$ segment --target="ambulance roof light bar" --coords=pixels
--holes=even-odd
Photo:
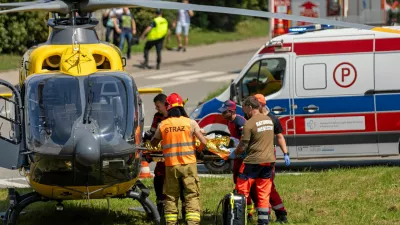
[[[296,27],[292,27],[288,29],[288,32],[291,33],[302,33],[314,31],[321,30],[330,29],[335,27],[331,25],[321,24],[314,24],[312,25],[302,26]]]
[[[266,44],[265,46],[268,47],[282,47],[283,45],[283,40],[276,41],[272,40],[269,40]]]
[[[274,51],[272,52],[289,52],[291,51],[291,47],[287,46],[284,47],[283,44],[283,40],[273,41],[275,40],[272,40],[268,41],[265,45],[267,49],[270,49]]]

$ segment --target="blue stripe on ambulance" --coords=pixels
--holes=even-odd
[[[346,97],[330,97],[312,98],[308,98],[294,99],[294,104],[298,105],[296,111],[295,109],[295,114],[308,114],[312,115],[319,114],[344,113],[355,113],[374,112],[374,96],[348,96]],[[317,106],[320,109],[313,113],[309,112],[303,109],[311,105]]]
[[[377,111],[400,111],[400,94],[378,94],[380,95],[376,95],[376,105]]]
[[[341,113],[366,113],[375,111],[374,99],[374,95],[367,95],[363,96],[346,96],[332,97],[294,98],[294,104],[298,106],[295,110],[295,114],[311,115]],[[400,94],[375,94],[376,102],[376,111],[400,111]],[[200,113],[197,119],[200,119],[212,113],[219,113],[218,109],[222,106],[222,102],[215,98],[204,104]],[[290,109],[291,99],[271,99],[266,102],[268,107],[271,111],[276,105],[286,109],[286,111],[278,115],[281,116],[290,115],[291,107]],[[310,105],[314,105],[320,108],[319,110],[313,113],[308,112],[302,108],[307,107]],[[239,104],[237,108],[237,113],[243,116],[243,112]]]

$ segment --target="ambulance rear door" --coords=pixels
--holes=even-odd
[[[303,39],[295,38],[294,50],[297,56],[295,60],[295,71],[293,99],[294,104],[295,136],[295,141],[299,158],[331,157],[338,157],[369,155],[376,155],[378,151],[376,128],[376,121],[374,96],[364,95],[366,91],[374,88],[374,35],[349,36],[312,38]]]

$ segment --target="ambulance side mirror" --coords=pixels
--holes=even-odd
[[[236,88],[234,83],[232,82],[231,81],[230,90],[230,98],[233,102],[235,100],[233,100],[236,96]]]
[[[231,86],[231,97],[230,99],[237,104],[241,103],[240,102],[240,93],[239,86],[236,84],[232,83]]]

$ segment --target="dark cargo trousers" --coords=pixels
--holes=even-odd
[[[145,43],[144,52],[144,65],[147,66],[148,66],[149,58],[149,52],[155,45],[157,57],[157,65],[160,65],[161,61],[161,53],[163,46],[164,40],[164,36],[163,38],[155,40],[148,41]]]
[[[197,172],[197,163],[192,164],[178,165],[165,167],[165,182],[163,187],[163,191],[166,197],[165,202],[165,218],[168,225],[175,225],[177,221],[178,217],[178,202],[181,190],[180,189],[180,182],[181,180],[185,199],[186,219],[188,225],[200,225],[200,209],[201,211],[200,202],[200,183]]]

